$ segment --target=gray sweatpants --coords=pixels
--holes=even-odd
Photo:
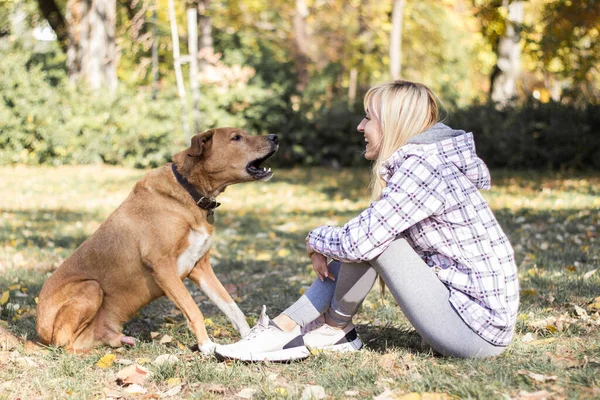
[[[322,281],[317,279],[300,299],[283,312],[299,325],[304,326],[326,312],[328,317],[338,321],[349,321],[356,312],[372,287],[379,273],[406,317],[420,335],[434,350],[443,355],[466,358],[495,356],[501,353],[506,347],[492,345],[469,328],[449,302],[449,290],[437,277],[432,269],[422,260],[405,239],[397,239],[379,257],[366,263],[341,263],[336,261],[329,263],[329,269],[336,278],[335,282],[329,279]]]

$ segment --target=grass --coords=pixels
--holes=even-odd
[[[162,298],[142,310],[125,328],[125,332],[142,340],[138,347],[116,350],[101,348],[84,355],[73,355],[56,348],[37,354],[0,352],[0,398],[100,398],[106,389],[118,390],[125,398],[139,398],[143,396],[126,394],[115,382],[116,374],[126,361],[137,361],[153,372],[143,385],[148,395],[164,393],[180,379],[184,386],[175,398],[232,398],[244,388],[255,389],[254,398],[300,398],[307,385],[320,385],[331,398],[371,398],[389,390],[389,398],[399,398],[402,394],[419,393],[428,398],[600,398],[600,320],[594,300],[600,293],[600,251],[600,174],[568,175],[495,171],[493,190],[484,194],[514,245],[519,268],[522,299],[515,340],[503,355],[489,360],[465,360],[437,357],[424,347],[389,295],[382,299],[375,290],[369,295],[355,321],[366,349],[350,355],[320,353],[303,362],[288,364],[260,364],[222,363],[186,349],[195,342],[176,306]],[[219,198],[223,205],[218,209],[212,255],[215,271],[253,323],[263,303],[273,317],[294,301],[315,278],[304,252],[304,237],[309,230],[322,224],[341,224],[368,206],[364,189],[368,176],[367,170],[296,169],[278,172],[270,183],[254,183],[231,187]],[[34,336],[35,299],[45,278],[82,243],[123,200],[144,171],[105,167],[16,168],[0,168],[0,294],[9,293],[7,301],[0,310],[0,322],[19,335]],[[216,341],[224,343],[237,340],[237,334],[222,314],[196,287],[186,284],[207,319],[208,331]],[[148,362],[163,354],[175,354],[179,360],[175,364],[158,366]],[[100,358],[109,353],[115,354],[118,360],[106,369],[96,366]],[[163,345],[150,337],[152,332],[173,337],[171,342]]]

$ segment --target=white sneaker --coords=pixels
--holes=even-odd
[[[266,307],[263,306],[257,325],[252,328],[249,333],[238,342],[228,345],[217,345],[215,352],[216,356],[220,359],[231,359],[245,361],[288,361],[302,359],[307,357],[311,354],[304,344],[300,328],[298,326],[290,332],[285,332],[272,322],[266,314]]]
[[[358,350],[362,347],[362,343],[358,336],[354,325],[350,322],[347,326],[342,329],[336,329],[326,324],[324,316],[322,315],[314,321],[303,328],[303,337],[305,346],[311,350],[322,350],[342,352],[353,352]]]

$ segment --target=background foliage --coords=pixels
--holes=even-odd
[[[600,85],[597,42],[600,22],[600,6],[595,1],[532,0],[526,3],[522,45],[523,59],[518,101],[513,107],[501,110],[486,101],[498,40],[506,28],[505,11],[498,0],[407,1],[404,22],[402,77],[426,83],[438,94],[447,111],[447,121],[455,127],[474,132],[480,154],[491,166],[518,168],[598,168],[600,133],[598,104]],[[299,89],[293,21],[295,11],[293,2],[274,0],[267,7],[264,2],[252,0],[209,1],[215,52],[208,57],[209,71],[201,75],[201,130],[217,126],[240,126],[256,134],[279,133],[283,144],[275,162],[281,165],[317,165],[342,166],[362,163],[362,137],[354,130],[362,115],[362,95],[371,85],[388,79],[391,2],[361,1],[307,1],[309,12],[305,25],[310,38],[307,53],[308,85]],[[150,168],[169,160],[173,152],[185,145],[181,121],[181,110],[174,86],[173,60],[166,0],[119,1],[118,5],[117,42],[120,49],[119,70],[120,87],[117,93],[93,92],[72,83],[66,75],[65,56],[55,43],[41,43],[28,34],[15,36],[10,17],[18,7],[29,30],[45,25],[33,0],[0,0],[0,164],[88,164],[101,163]],[[154,36],[158,39],[159,69],[158,96],[152,98],[151,46]],[[185,50],[185,3],[175,4],[184,54]],[[357,95],[349,98],[349,71],[357,71]],[[151,18],[156,5],[156,21]]]

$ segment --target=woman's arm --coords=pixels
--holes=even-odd
[[[445,205],[444,193],[446,186],[440,171],[423,157],[417,156],[410,156],[398,168],[388,182],[382,193],[381,199],[372,203],[370,207],[341,227],[323,226],[317,228],[310,232],[307,238],[307,246],[316,252],[344,262],[359,262],[371,260],[380,255],[398,235],[418,222],[441,211]]]

